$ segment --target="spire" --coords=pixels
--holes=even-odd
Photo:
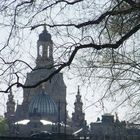
[[[78,90],[77,94],[80,95],[80,88],[79,90],[80,86],[78,84]]]
[[[10,89],[10,94],[8,96],[8,100],[6,104],[7,105],[7,109],[6,118],[8,118],[12,115],[14,114],[15,108],[15,104],[14,97],[12,93],[12,89]]]
[[[72,119],[74,126],[79,127],[79,128],[84,126],[85,120],[85,115],[83,111],[83,104],[81,100],[80,89],[78,85],[77,95],[76,96],[76,100],[74,104],[75,108],[74,106],[74,112],[72,114]]]
[[[80,90],[80,86],[78,84],[78,89],[76,97],[76,101],[78,102],[82,102],[81,99]]]
[[[13,99],[14,97],[12,93],[12,89],[10,87],[10,94],[8,95],[8,99],[11,103],[12,102],[15,100]]]
[[[47,31],[46,26],[44,23],[44,31]]]
[[[5,118],[6,118],[9,129],[9,135],[12,135],[13,134],[15,129],[14,130],[14,125],[13,125],[15,121],[15,102],[13,98],[14,97],[12,93],[12,89],[10,89],[10,94],[8,96],[8,100],[6,104],[7,106],[7,112],[5,114]]]

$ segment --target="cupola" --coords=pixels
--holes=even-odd
[[[39,33],[39,41],[48,42],[48,41],[52,41],[51,38],[51,34],[49,33],[48,32],[45,26],[44,25],[44,29],[40,35]]]

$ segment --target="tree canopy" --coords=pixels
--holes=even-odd
[[[0,136],[8,135],[7,134],[8,126],[4,118],[0,117]]]

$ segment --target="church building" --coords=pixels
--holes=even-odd
[[[78,91],[76,96],[76,100],[74,104],[75,108],[73,115],[72,113],[72,118],[69,117],[67,111],[66,104],[67,106],[66,95],[66,86],[63,79],[63,73],[59,72],[46,82],[43,82],[43,84],[40,84],[34,88],[24,88],[23,91],[23,102],[15,108],[15,103],[13,95],[11,90],[8,97],[7,106],[7,112],[5,113],[5,117],[9,126],[9,134],[16,135],[21,135],[28,136],[34,133],[43,131],[58,132],[63,131],[64,133],[64,129],[67,129],[67,132],[71,133],[75,130],[77,130],[82,127],[86,124],[85,117],[85,115],[82,108],[83,104],[81,100],[81,96],[80,94],[79,87],[78,86]],[[47,78],[50,74],[54,72],[56,69],[54,65],[53,52],[53,43],[52,39],[51,34],[50,35],[44,26],[44,29],[40,35],[39,33],[39,38],[37,42],[37,50],[36,67],[29,73],[27,73],[27,77],[25,82],[25,86],[30,86],[35,85]],[[47,125],[42,125],[44,124],[40,121],[43,120],[47,122],[51,122],[51,124]],[[27,124],[25,125],[18,123],[24,120],[28,120]],[[67,123],[67,128],[65,128]]]

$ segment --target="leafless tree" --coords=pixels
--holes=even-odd
[[[134,101],[133,106],[140,103],[138,97],[140,79],[139,72],[140,68],[139,61],[139,46],[140,12],[140,0],[111,0],[109,1],[105,0],[101,1],[85,0],[38,0],[40,1],[32,0],[26,1],[14,0],[2,0],[0,6],[1,20],[0,25],[1,31],[4,36],[2,38],[0,50],[0,63],[1,67],[0,78],[2,83],[5,84],[10,81],[6,88],[0,90],[3,92],[8,92],[10,88],[16,86],[26,88],[33,88],[50,79],[56,74],[64,69],[77,70],[77,75],[81,76],[84,81],[90,81],[95,74],[99,78],[104,78],[108,85],[107,91],[104,96],[108,97],[112,95],[114,96],[125,92],[125,99],[120,104],[131,98]],[[33,67],[31,67],[29,59],[25,60],[25,55],[29,57],[34,59],[35,55],[34,55],[36,42],[32,38],[41,31],[41,27],[45,25],[53,36],[55,51],[55,63],[56,71],[51,74],[47,78],[40,81],[34,85],[28,86],[24,86],[24,79],[28,70],[33,70]],[[29,37],[33,41],[29,43]],[[23,52],[28,49],[25,54]]]

